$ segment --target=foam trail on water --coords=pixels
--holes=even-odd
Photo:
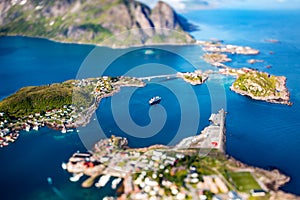
[[[52,186],[52,189],[55,194],[61,199],[66,200],[66,199],[63,195],[56,187]]]
[[[63,195],[56,187],[52,185],[53,183],[52,178],[51,177],[47,177],[47,181],[48,183],[51,187],[54,193],[61,199],[66,200],[66,199]]]

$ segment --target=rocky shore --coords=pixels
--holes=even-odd
[[[208,52],[203,55],[203,58],[205,61],[213,66],[220,68],[219,71],[220,74],[228,75],[236,77],[235,82],[231,85],[230,89],[235,92],[241,95],[249,97],[253,99],[258,100],[274,103],[283,104],[291,106],[292,104],[290,101],[290,94],[286,86],[286,77],[282,76],[277,76],[271,75],[265,72],[260,72],[255,69],[245,67],[238,69],[232,68],[222,63],[227,62],[231,62],[231,60],[228,56],[228,54],[255,55],[259,54],[259,50],[254,49],[250,47],[246,47],[227,44],[224,44],[220,41],[197,41],[204,51]],[[265,60],[256,59],[249,59],[246,61],[250,64],[261,63]],[[267,68],[271,68],[268,65]]]
[[[233,91],[237,93],[245,96],[249,96],[251,98],[256,100],[260,100],[272,103],[285,104],[291,106],[292,104],[290,101],[290,94],[286,86],[286,77],[282,76],[272,76],[268,74],[263,72],[252,71],[245,74],[239,75],[237,79],[230,88]]]
[[[181,78],[186,82],[190,83],[192,85],[199,85],[204,83],[208,78],[208,73],[203,72],[200,70],[196,70],[193,72],[187,72],[183,73],[179,72],[175,75],[180,78]]]
[[[112,82],[113,89],[112,91],[103,95],[95,97],[95,102],[88,108],[84,111],[80,113],[80,117],[75,121],[75,125],[76,127],[85,126],[89,123],[92,116],[94,114],[98,107],[100,102],[103,98],[106,98],[112,96],[117,93],[121,90],[121,87],[144,87],[146,84],[143,82],[135,78],[125,77],[120,77],[118,81],[113,83]]]
[[[220,41],[197,41],[196,44],[201,45],[204,51],[212,53],[228,53],[233,54],[252,55],[256,55],[260,53],[260,51],[252,48],[248,46],[242,46],[227,44],[222,44],[222,42]]]

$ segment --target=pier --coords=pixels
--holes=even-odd
[[[202,131],[201,130],[201,134],[183,139],[180,143],[175,146],[176,149],[199,148],[200,149],[217,149],[221,152],[225,152],[225,143],[226,139],[225,132],[226,132],[225,125],[225,115],[226,113],[222,108],[218,113],[214,114],[214,113],[210,116],[209,121],[210,119],[211,124]]]

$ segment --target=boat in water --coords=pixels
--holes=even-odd
[[[123,179],[119,178],[117,178],[113,180],[112,183],[112,189],[116,189],[118,185],[121,181]]]
[[[97,183],[95,183],[95,186],[98,188],[104,187],[109,180],[110,179],[110,175],[106,175],[108,174],[101,176],[101,177]]]
[[[83,173],[79,173],[77,174],[73,174],[73,176],[68,179],[73,182],[77,182],[83,175]]]
[[[159,104],[161,100],[161,97],[160,96],[156,96],[152,98],[149,100],[149,105]]]
[[[33,130],[38,131],[39,130],[39,126],[38,125],[34,125],[33,128]]]
[[[61,165],[62,169],[66,170],[67,168],[67,164],[63,162]]]

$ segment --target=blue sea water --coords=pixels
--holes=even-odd
[[[121,92],[110,98],[103,99],[95,116],[106,137],[112,134],[129,137],[129,146],[136,147],[147,146],[158,143],[163,144],[169,144],[175,137],[181,123],[187,123],[180,136],[194,135],[208,124],[207,120],[211,112],[215,110],[212,100],[216,88],[224,88],[227,114],[227,153],[249,164],[269,169],[277,168],[291,177],[291,182],[282,188],[286,191],[300,195],[300,161],[298,155],[300,151],[300,87],[299,83],[300,71],[300,41],[298,37],[300,33],[300,13],[296,11],[198,11],[184,14],[188,19],[197,24],[201,30],[192,34],[198,39],[206,39],[215,38],[222,39],[226,43],[242,45],[248,45],[261,51],[258,56],[238,56],[232,55],[233,62],[228,65],[235,67],[254,67],[275,75],[283,75],[288,78],[287,85],[291,93],[292,107],[255,101],[245,97],[237,95],[228,89],[233,79],[224,77],[213,78],[205,85],[188,88],[182,80],[172,79],[167,81],[156,79],[144,88],[122,88]],[[47,129],[42,129],[38,132],[22,133],[16,143],[0,150],[1,165],[0,190],[5,199],[97,199],[114,192],[107,187],[101,190],[91,189],[80,189],[79,183],[72,183],[68,181],[69,175],[61,169],[60,164],[67,159],[75,150],[85,150],[86,146],[90,147],[97,137],[93,137],[88,145],[81,143],[84,131],[89,131],[91,135],[98,135],[92,123],[80,131],[79,137],[75,132],[69,135],[63,135],[59,132]],[[4,98],[25,86],[46,84],[80,77],[82,64],[94,48],[90,45],[63,44],[41,39],[36,39],[20,37],[0,37],[0,99]],[[125,57],[119,56],[103,74],[111,75],[134,74],[131,70],[143,65],[144,74],[139,75],[157,74],[175,71],[186,71],[194,68],[205,69],[211,68],[200,58],[203,52],[196,46],[175,46],[168,47],[168,51],[157,47],[153,49],[154,53],[148,55],[144,53],[144,49],[120,50],[114,50],[107,48],[97,48],[103,55],[127,52]],[[129,107],[129,115],[138,126],[146,126],[152,122],[153,117],[166,112],[167,116],[165,125],[156,135],[147,137],[136,134],[128,135],[125,130],[132,127],[128,125],[122,128],[117,123],[127,123],[127,116],[125,111],[119,113],[119,122],[114,121],[118,118],[112,111],[114,109],[121,110]],[[161,104],[150,108],[147,102],[153,95],[159,95],[163,98]],[[189,118],[189,123],[183,122],[181,117],[196,111],[200,114],[198,122],[193,121],[195,116],[191,114]],[[250,58],[263,59],[265,63],[258,63],[251,66],[245,61]],[[267,43],[264,39],[279,39],[280,43]],[[53,187],[47,184],[47,179],[50,175],[53,179]],[[197,105],[188,106],[192,98],[197,101]],[[159,66],[171,66],[171,70]],[[100,61],[98,66],[100,72],[102,67]],[[190,128],[189,124],[194,125],[196,129]],[[271,65],[272,69],[267,69],[266,65]],[[169,52],[176,52],[176,56]],[[181,105],[185,109],[178,109]],[[91,76],[97,76],[96,72]],[[81,73],[85,76],[90,74]],[[193,66],[188,61],[192,62]]]

